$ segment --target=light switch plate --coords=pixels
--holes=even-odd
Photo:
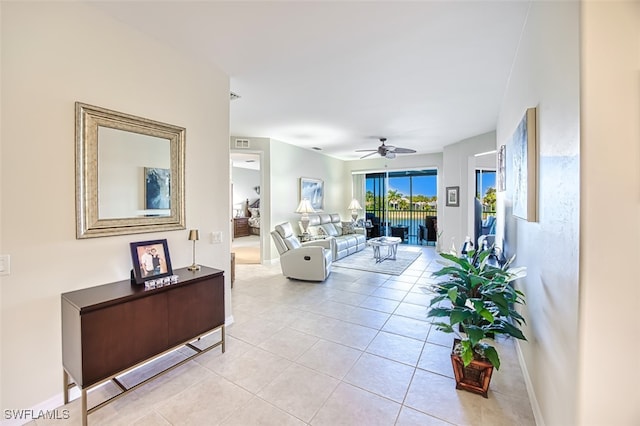
[[[220,231],[216,232],[211,232],[211,244],[217,244],[222,242],[222,232],[218,232]]]

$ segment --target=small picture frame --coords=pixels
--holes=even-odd
[[[446,206],[451,207],[459,207],[459,186],[455,186],[451,187],[446,187]]]
[[[134,279],[137,284],[142,284],[146,281],[163,277],[170,276],[173,274],[167,241],[166,239],[157,240],[136,242],[131,242],[130,246],[133,268]]]

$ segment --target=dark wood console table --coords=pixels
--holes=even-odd
[[[62,352],[64,384],[64,403],[69,403],[69,390],[76,385],[81,390],[82,406],[82,424],[87,425],[87,415],[165,372],[178,366],[209,350],[220,345],[225,352],[224,271],[202,266],[200,271],[189,271],[184,267],[173,272],[179,277],[178,283],[148,290],[127,280],[61,294],[62,316]],[[169,368],[129,388],[123,385],[117,377],[148,361],[161,356],[182,346],[187,346],[196,353]],[[123,392],[87,410],[87,390],[110,380],[114,382]],[[189,343],[219,329],[221,330],[221,340],[203,349]]]

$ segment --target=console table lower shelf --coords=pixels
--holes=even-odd
[[[200,271],[189,271],[184,268],[173,272],[179,276],[179,283],[145,291],[144,286],[133,285],[128,280],[62,294],[62,331],[64,403],[69,403],[69,391],[75,387],[80,389],[82,425],[87,426],[88,415],[156,378],[219,346],[225,353],[224,298],[224,282],[223,271],[202,267]],[[141,366],[182,348],[187,348],[193,354],[183,353],[185,358],[141,381],[129,386],[122,382],[126,374]],[[91,408],[87,408],[87,395],[88,391],[109,381],[113,382],[121,392]],[[204,338],[220,331],[220,339],[202,346]]]

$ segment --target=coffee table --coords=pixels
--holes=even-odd
[[[401,238],[397,237],[380,237],[369,239],[366,243],[373,248],[374,256],[376,263],[380,263],[388,259],[392,260],[396,260],[396,257],[398,245],[402,240]],[[380,250],[381,247],[387,247],[387,252],[385,256],[382,256]]]

